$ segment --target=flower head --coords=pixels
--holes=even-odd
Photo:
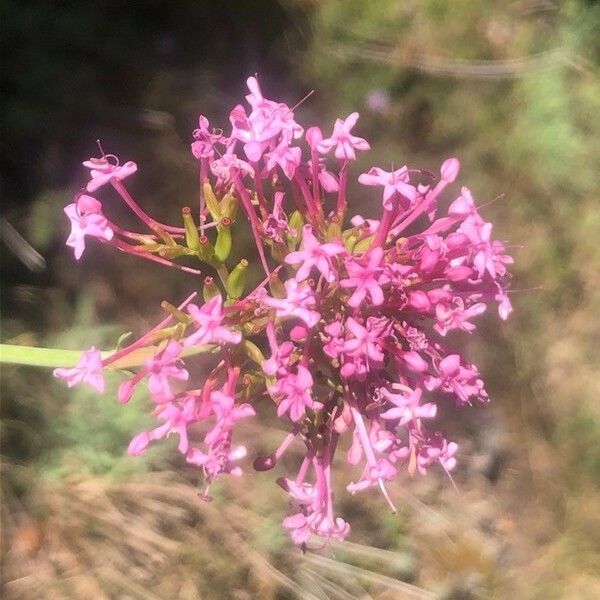
[[[65,209],[73,227],[67,243],[79,258],[91,238],[98,238],[121,251],[198,276],[200,271],[177,262],[199,260],[212,275],[204,277],[201,305],[195,292],[176,308],[164,301],[165,317],[147,333],[103,359],[94,347],[84,354],[75,368],[54,370],[70,386],[84,382],[101,391],[104,387],[103,369],[138,364],[118,388],[117,401],[127,403],[140,383],[146,380],[156,425],[132,438],[128,451],[134,456],[144,453],[151,443],[174,434],[181,460],[196,467],[205,483],[199,497],[210,500],[209,489],[221,476],[242,476],[250,449],[236,439],[240,422],[272,412],[286,429],[276,447],[255,457],[253,468],[264,472],[296,462],[280,460],[292,446],[304,452],[297,471],[277,480],[294,507],[282,522],[296,544],[304,547],[314,538],[344,540],[351,526],[335,512],[334,480],[338,474],[336,452],[346,447],[345,458],[358,472],[343,484],[351,495],[377,487],[392,510],[397,510],[385,486],[404,470],[412,474],[435,467],[449,474],[457,465],[457,444],[433,429],[439,403],[450,399],[459,407],[489,400],[478,369],[452,348],[453,335],[475,332],[478,317],[493,303],[504,320],[512,310],[508,291],[511,259],[503,242],[493,239],[493,225],[483,218],[470,191],[465,186],[444,211],[443,192],[459,176],[460,162],[452,156],[443,162],[438,175],[421,169],[373,167],[357,178],[362,185],[382,187],[378,214],[348,215],[352,185],[351,163],[370,143],[352,133],[359,113],[337,120],[329,138],[316,125],[304,131],[289,105],[265,97],[256,77],[249,77],[247,99],[230,110],[228,131],[212,127],[206,117],[200,115],[191,148],[198,161],[200,187],[197,217],[192,207],[182,207],[183,226],[169,225],[149,216],[124,185],[137,166],[106,154],[83,163],[90,169],[89,192],[109,183],[145,229],[141,232],[122,228],[105,218],[100,202],[84,193]],[[252,237],[264,276],[254,279],[245,240]],[[339,162],[333,171],[326,155],[333,151]]]

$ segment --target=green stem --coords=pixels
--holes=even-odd
[[[67,367],[75,367],[83,351],[14,345],[8,344],[0,344],[0,363],[13,364],[46,368]],[[158,349],[157,345],[132,351],[126,356],[108,366],[107,369],[115,370],[129,368],[143,365],[148,359],[153,357]],[[185,348],[182,353],[183,356],[190,356],[212,350],[215,346],[208,345],[206,346]],[[106,351],[101,353],[103,359],[111,355],[115,351]]]

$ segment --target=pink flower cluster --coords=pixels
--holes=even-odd
[[[162,303],[169,316],[135,342],[103,358],[93,347],[74,368],[54,371],[70,385],[85,382],[102,392],[104,370],[129,364],[139,355],[137,372],[120,385],[118,400],[127,403],[136,388],[147,389],[159,425],[134,437],[129,446],[130,455],[141,455],[152,441],[174,434],[181,454],[205,473],[207,498],[211,483],[222,474],[239,475],[247,449],[233,440],[237,422],[255,416],[258,403],[271,403],[289,432],[271,455],[253,457],[256,471],[272,470],[295,441],[304,448],[304,457],[294,475],[277,481],[298,508],[282,522],[297,544],[304,546],[311,536],[344,539],[351,526],[334,512],[333,463],[339,445],[346,447],[346,462],[359,468],[353,481],[345,482],[351,494],[377,486],[394,509],[385,485],[403,469],[424,474],[436,464],[448,473],[456,466],[457,443],[446,440],[435,421],[439,402],[453,401],[458,407],[489,400],[477,368],[443,343],[448,331],[473,332],[476,318],[494,302],[503,320],[510,314],[507,265],[513,262],[502,243],[492,239],[492,225],[481,216],[470,191],[464,186],[444,210],[438,199],[457,178],[460,166],[456,157],[445,160],[438,175],[406,166],[388,171],[378,166],[357,177],[360,184],[382,189],[378,220],[355,215],[347,222],[349,169],[358,152],[369,150],[368,141],[352,133],[358,122],[357,112],[336,121],[328,138],[315,126],[303,131],[289,105],[265,99],[255,78],[248,79],[248,109],[239,104],[231,111],[229,136],[201,115],[192,146],[201,181],[197,220],[188,207],[183,207],[183,227],[166,226],[147,215],[122,182],[138,168],[109,154],[83,163],[91,170],[88,186],[65,210],[73,227],[67,243],[80,259],[87,237],[95,237],[126,252],[198,274],[198,270],[177,264],[180,257],[196,257],[212,274],[204,278],[203,304],[195,304],[196,292],[178,307]],[[89,195],[110,185],[150,231],[141,233],[123,230],[105,217],[101,202]],[[229,256],[236,227],[249,224],[265,279],[248,289],[248,260],[231,266]],[[200,384],[190,384],[193,360],[200,359],[208,374]]]

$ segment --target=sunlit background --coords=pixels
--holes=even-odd
[[[198,284],[185,273],[171,273],[92,243],[78,264],[64,245],[67,228],[62,209],[86,179],[80,162],[97,152],[96,139],[109,151],[140,165],[131,185],[150,213],[172,223],[196,195],[197,168],[188,146],[199,113],[226,124],[229,109],[244,95],[246,77],[257,72],[266,95],[293,105],[313,89],[315,93],[297,109],[298,121],[329,130],[333,120],[357,109],[361,115],[357,131],[374,149],[354,167],[354,178],[375,163],[435,168],[445,156],[457,155],[463,163],[461,181],[469,186],[515,257],[514,313],[506,325],[488,318],[464,350],[484,374],[493,404],[443,416],[461,449],[456,491],[443,475],[403,477],[391,488],[402,510],[393,516],[375,491],[352,497],[339,489],[340,513],[353,521],[350,542],[302,556],[279,527],[288,506],[271,473],[248,473],[242,481],[218,483],[213,504],[200,503],[196,495],[197,474],[180,460],[171,439],[137,460],[124,453],[130,437],[147,424],[148,400],[141,395],[124,408],[113,399],[117,378],[102,398],[81,389],[67,392],[48,370],[2,367],[2,594],[5,599],[69,598],[218,599],[487,598],[594,599],[600,597],[600,318],[600,60],[600,4],[591,0],[377,0],[188,1],[128,3],[97,0],[64,4],[39,1],[2,3],[1,195],[2,342],[76,349],[113,347],[123,331],[139,332],[158,319],[160,300],[180,301]],[[280,437],[276,423],[245,428],[257,451],[272,448]],[[366,216],[377,204],[376,191],[354,188],[355,205]],[[129,218],[116,204],[111,214]]]

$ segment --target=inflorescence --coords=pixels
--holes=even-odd
[[[492,225],[482,218],[469,190],[464,187],[444,212],[437,202],[444,190],[457,179],[460,166],[456,157],[443,162],[439,175],[405,166],[387,171],[376,166],[358,177],[359,184],[382,188],[380,220],[355,215],[346,222],[349,168],[358,153],[371,149],[366,140],[353,134],[359,113],[337,120],[328,138],[315,126],[304,131],[287,105],[264,98],[255,77],[248,80],[250,111],[238,104],[230,113],[230,136],[201,116],[190,147],[199,164],[200,195],[196,220],[188,206],[182,209],[183,227],[169,226],[150,217],[133,198],[123,182],[138,170],[134,161],[121,165],[114,154],[84,161],[91,175],[86,188],[64,209],[73,227],[67,242],[81,258],[87,238],[94,238],[125,252],[199,276],[200,270],[176,262],[183,257],[195,257],[214,274],[203,278],[200,304],[196,291],[177,307],[163,302],[167,317],[138,340],[104,357],[94,347],[84,353],[76,367],[54,370],[70,386],[84,382],[103,392],[105,371],[136,355],[146,356],[138,370],[121,383],[117,400],[127,404],[137,386],[147,385],[158,427],[134,436],[127,451],[134,456],[144,453],[150,443],[173,434],[179,437],[178,449],[188,463],[199,466],[206,482],[201,497],[209,498],[211,483],[224,473],[239,477],[247,449],[233,440],[236,422],[256,417],[256,405],[270,401],[289,432],[271,455],[256,457],[252,466],[259,471],[272,470],[293,442],[300,439],[306,452],[297,473],[277,480],[298,509],[283,520],[295,543],[304,547],[311,535],[344,539],[351,526],[333,512],[332,463],[340,438],[348,436],[346,460],[361,469],[346,488],[351,494],[377,486],[395,511],[385,486],[403,469],[424,474],[436,464],[449,474],[456,465],[457,445],[434,428],[438,398],[451,397],[459,407],[489,400],[478,369],[441,343],[450,330],[474,331],[473,320],[495,302],[502,320],[511,313],[506,265],[513,263],[501,242],[492,240]],[[248,290],[248,260],[229,265],[235,226],[250,226],[265,280]],[[95,194],[111,186],[150,232],[144,234],[123,229],[108,218]],[[193,384],[186,364],[197,358],[210,368],[204,381]]]

